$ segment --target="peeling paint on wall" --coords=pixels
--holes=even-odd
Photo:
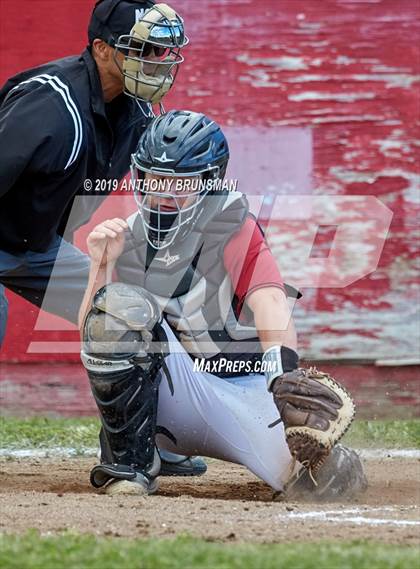
[[[166,104],[167,108],[188,108],[205,112],[221,123],[239,131],[243,128],[277,130],[281,127],[311,129],[313,162],[311,194],[323,196],[375,196],[393,213],[392,222],[376,270],[345,288],[307,288],[296,312],[302,355],[314,358],[402,358],[419,356],[418,226],[419,218],[419,86],[420,79],[419,0],[378,0],[367,2],[352,0],[302,0],[295,2],[276,0],[247,1],[243,0],[214,0],[210,3],[187,0],[173,0],[173,5],[185,16],[191,43],[185,54],[186,61]],[[2,38],[10,53],[4,69],[7,74],[59,55],[51,42],[62,42],[60,38],[53,38],[41,54],[19,52],[19,33],[27,40],[27,29],[35,29],[33,45],[42,45],[42,13],[48,14],[48,2],[41,0],[25,9],[26,18],[36,23],[22,30],[19,5],[8,1],[11,12],[6,26],[2,21]],[[301,220],[280,226],[270,234],[280,267],[292,283],[300,279],[299,258],[308,258],[316,230]],[[32,310],[32,320],[25,304],[13,299],[14,313],[3,358],[21,358],[27,349],[29,333],[21,331],[35,322],[36,311]],[[78,48],[84,45],[84,24],[81,13],[89,13],[85,2],[80,2],[81,12],[74,14],[74,1],[64,0],[56,7],[57,17],[64,13]],[[363,247],[357,245],[347,266],[365,265],[373,245],[368,239]],[[266,177],[276,180],[278,165],[274,161]],[[366,231],[366,226],[355,218],[355,230]],[[254,171],[259,172],[258,150],[255,154]],[[231,148],[241,150],[239,135]],[[81,27],[79,36],[74,32]]]

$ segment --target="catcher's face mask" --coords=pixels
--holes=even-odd
[[[146,171],[136,163],[135,155],[132,154],[131,177],[135,198],[148,243],[154,250],[162,250],[172,245],[178,236],[185,237],[193,229],[194,221],[198,218],[200,209],[204,206],[204,198],[209,194],[208,187],[200,172],[194,175],[176,173],[168,174]]]
[[[153,104],[159,103],[172,86],[175,80],[180,64],[185,60],[179,52],[189,41],[184,32],[184,24],[182,19],[169,5],[161,3],[155,5],[146,12],[140,21],[135,24],[129,35],[121,35],[115,45],[114,58],[124,77],[125,93],[137,99]],[[121,68],[116,56],[117,51],[122,52],[125,57]]]

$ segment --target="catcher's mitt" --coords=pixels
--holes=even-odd
[[[271,388],[273,393],[274,401],[279,411],[281,420],[284,425],[287,442],[292,456],[310,471],[311,475],[316,473],[336,443],[346,432],[353,420],[355,412],[354,403],[349,393],[336,381],[329,375],[313,367],[309,369],[300,369],[285,373],[274,381]],[[271,427],[280,421],[276,421]]]

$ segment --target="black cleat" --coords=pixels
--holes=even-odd
[[[203,459],[199,457],[191,457],[180,455],[178,455],[162,449],[158,449],[161,460],[161,468],[158,476],[202,476],[207,470],[207,466]]]

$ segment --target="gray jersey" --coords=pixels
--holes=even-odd
[[[251,354],[260,353],[260,348],[255,325],[245,326],[238,322],[234,309],[234,295],[230,279],[223,262],[224,248],[233,235],[242,227],[248,213],[248,202],[240,192],[231,192],[224,196],[208,196],[209,201],[192,231],[184,239],[157,253],[150,262],[144,227],[138,213],[130,217],[125,249],[118,261],[117,268],[120,281],[141,286],[154,295],[165,314],[167,320],[184,347],[192,356],[214,358],[222,354],[233,359],[243,357],[244,352]]]

